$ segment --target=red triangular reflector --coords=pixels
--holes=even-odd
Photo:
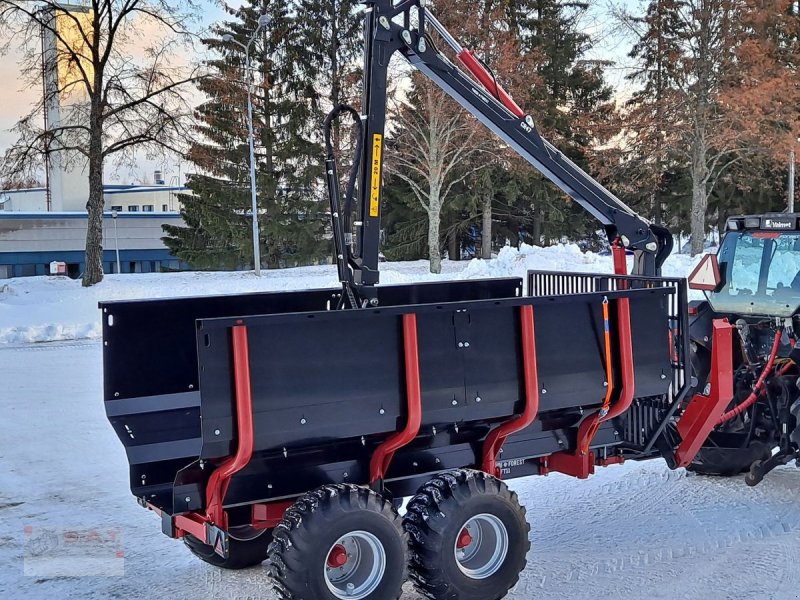
[[[710,291],[716,290],[721,280],[717,257],[715,254],[707,254],[700,262],[688,278],[690,288],[699,290]]]

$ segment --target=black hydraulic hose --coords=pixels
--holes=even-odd
[[[331,134],[333,122],[338,119],[341,114],[346,112],[352,116],[354,121],[357,126],[357,140],[353,163],[349,173],[347,185],[345,192],[344,213],[344,221],[345,227],[349,232],[353,200],[356,183],[360,166],[364,141],[364,128],[361,116],[357,110],[350,105],[340,104],[333,109],[327,116],[324,122],[324,137],[327,156],[328,160],[336,160],[331,139]]]
[[[347,237],[347,233],[352,233],[351,221],[355,188],[360,166],[364,140],[363,124],[359,113],[349,105],[339,104],[327,116],[324,123],[324,138],[327,156],[325,161],[327,182],[331,209],[336,262],[343,293],[337,309],[344,309],[348,304],[351,309],[358,308],[358,301],[353,289],[353,276],[350,264],[352,253]],[[351,115],[357,126],[357,140],[354,159],[348,178],[344,206],[340,206],[339,191],[340,187],[336,166],[336,158],[331,139],[332,124],[344,112]]]

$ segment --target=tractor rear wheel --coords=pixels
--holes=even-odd
[[[479,471],[460,470],[438,475],[423,486],[407,505],[403,528],[410,534],[411,557],[411,578],[419,590],[431,599],[486,600],[500,600],[516,584],[525,564],[530,545],[528,535],[530,528],[525,518],[525,509],[520,505],[516,494],[498,479]]]
[[[236,537],[237,533],[234,529],[230,533],[228,558],[224,558],[215,552],[211,545],[206,544],[196,537],[189,534],[184,535],[184,542],[190,552],[203,561],[220,568],[236,570],[252,567],[261,564],[267,557],[267,550],[272,540],[271,529],[266,529],[259,531],[248,537]]]
[[[295,600],[390,600],[399,598],[406,575],[407,555],[407,539],[403,532],[401,519],[389,500],[367,488],[353,485],[341,484],[323,486],[304,495],[284,513],[283,521],[274,529],[274,539],[269,549],[270,571],[280,598]]]
[[[750,467],[754,462],[768,459],[771,455],[771,449],[768,444],[760,441],[754,441],[749,446],[742,448],[703,447],[698,453],[693,462],[689,465],[688,470],[702,475],[725,476],[734,476],[749,471]]]

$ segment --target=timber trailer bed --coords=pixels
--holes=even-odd
[[[714,341],[710,383],[701,394],[691,373],[686,281],[657,276],[673,242],[668,231],[644,220],[542,138],[530,116],[526,116],[473,53],[462,47],[418,0],[366,2],[363,116],[349,106],[336,107],[325,123],[327,177],[340,288],[333,289],[127,302],[102,302],[106,413],[128,454],[131,490],[141,504],[160,515],[163,533],[182,540],[198,558],[224,568],[242,568],[268,562],[278,595],[297,600],[390,600],[399,597],[407,573],[421,592],[436,600],[492,600],[502,598],[517,580],[530,546],[524,510],[502,480],[557,471],[585,479],[599,466],[662,456],[672,468],[690,465],[731,398],[731,327],[708,319],[707,346]],[[394,52],[402,55],[603,224],[611,243],[615,275],[530,272],[524,289],[520,278],[378,287],[381,190],[387,66]],[[359,144],[342,200],[330,141],[332,122],[344,113],[354,116]],[[445,43],[466,72],[438,50],[432,36]],[[634,274],[627,275],[626,254],[633,254]],[[409,496],[402,519],[397,511]]]

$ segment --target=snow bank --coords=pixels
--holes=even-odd
[[[101,284],[84,289],[79,282],[63,277],[33,277],[10,279],[0,283],[0,344],[18,344],[98,338],[101,334],[101,321],[97,305],[100,301],[243,293],[263,291],[283,291],[332,287],[338,285],[334,266],[314,266],[264,272],[260,278],[249,272],[197,272],[107,275]],[[429,274],[427,261],[389,262],[381,264],[381,280],[384,285],[426,281],[489,278],[516,276],[524,278],[529,269],[561,271],[612,272],[612,257],[583,252],[575,245],[561,245],[545,248],[523,245],[520,249],[505,247],[490,261],[475,259],[468,262],[444,261],[442,275]],[[686,276],[698,261],[685,255],[672,255],[665,264],[664,274],[668,276]]]

